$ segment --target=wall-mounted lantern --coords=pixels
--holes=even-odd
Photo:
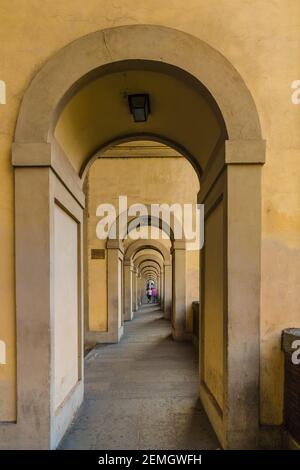
[[[131,94],[133,95],[128,95],[128,101],[130,112],[133,116],[135,122],[146,122],[149,114],[150,114],[150,102],[149,95],[147,94]]]

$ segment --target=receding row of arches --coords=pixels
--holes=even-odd
[[[105,243],[107,256],[106,268],[107,272],[107,311],[108,325],[106,330],[100,332],[92,331],[86,322],[87,328],[85,338],[88,343],[109,343],[119,341],[123,334],[123,320],[127,321],[132,319],[135,312],[141,304],[144,296],[148,279],[152,280],[157,287],[160,300],[166,318],[172,320],[172,332],[175,339],[183,340],[187,337],[186,292],[186,243],[185,238],[175,240],[173,235],[174,231],[173,226],[169,225],[164,220],[153,217],[149,218],[137,217],[129,217],[129,225],[134,232],[136,225],[149,227],[149,239],[128,240],[124,243],[130,232],[122,235],[122,239],[117,240],[110,238],[111,232],[115,233],[114,228],[110,227],[109,235]],[[168,239],[151,239],[151,231],[154,226],[157,230],[157,235],[160,231],[171,238]],[[175,286],[181,286],[175,302],[171,302],[175,295]],[[86,310],[86,318],[88,319],[90,313]]]

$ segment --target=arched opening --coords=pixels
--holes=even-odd
[[[26,447],[56,447],[82,400],[83,392],[82,362],[83,358],[83,282],[86,278],[82,272],[84,195],[82,188],[89,166],[106,149],[113,144],[139,139],[151,139],[170,145],[186,157],[194,167],[200,179],[198,202],[205,204],[205,244],[201,254],[201,298],[200,397],[223,448],[256,447],[259,436],[259,327],[260,301],[260,172],[264,157],[264,143],[261,138],[258,116],[251,96],[243,80],[227,60],[208,45],[193,37],[167,28],[151,26],[127,26],[93,34],[74,42],[52,58],[36,76],[25,95],[19,116],[13,153],[16,187],[16,294],[18,331],[27,331],[17,338],[18,404],[18,422],[13,428],[4,426],[4,446],[15,432],[15,441]],[[64,391],[51,374],[62,336],[71,320],[72,324],[68,354],[79,359],[73,366],[74,376]],[[153,108],[147,122],[135,124],[128,110],[127,99],[129,93],[149,93]],[[184,262],[183,247],[178,239],[174,243],[178,258],[173,269],[181,271]],[[28,392],[36,398],[35,411],[23,405]],[[48,331],[49,335],[43,335],[37,352],[34,338],[42,331]],[[63,309],[72,315],[58,324],[57,317]],[[33,430],[27,441],[21,439],[29,425]],[[36,415],[42,418],[40,426],[36,426]],[[218,345],[218,354],[212,354],[214,344]],[[34,191],[34,199],[28,192],[28,186]],[[43,214],[36,225],[36,213]],[[56,385],[61,394],[55,400]],[[37,228],[31,232],[27,231],[29,226]],[[65,297],[66,288],[72,295]],[[27,324],[36,326],[29,331]],[[110,250],[120,251],[118,245]],[[184,325],[180,319],[180,333]],[[154,37],[157,48],[152,47]]]
[[[146,409],[140,409],[140,417],[145,423],[143,432],[135,421],[134,412],[127,411],[134,423],[133,427],[140,432],[141,440],[140,445],[149,446],[150,442],[143,437],[146,429],[149,436],[154,428],[161,424],[160,415],[156,413],[157,401],[155,387],[164,387],[163,395],[167,392],[167,387],[177,387],[174,379],[168,383],[165,377],[172,374],[169,369],[173,367],[173,378],[177,374],[178,387],[184,388],[184,357],[197,379],[196,366],[188,344],[181,349],[181,359],[177,370],[174,366],[178,351],[171,338],[170,322],[165,320],[171,318],[172,284],[171,247],[174,243],[174,230],[160,219],[155,217],[128,217],[129,222],[124,224],[125,233],[122,228],[117,244],[112,234],[119,233],[123,211],[107,231],[107,276],[117,272],[116,259],[119,266],[123,263],[123,300],[118,295],[118,276],[115,276],[115,291],[107,291],[109,305],[113,305],[108,314],[109,322],[118,311],[115,305],[121,301],[123,308],[123,322],[110,322],[115,328],[115,342],[120,340],[120,348],[111,349],[111,331],[101,332],[90,331],[88,335],[95,343],[105,339],[110,343],[107,353],[103,347],[99,348],[100,356],[106,355],[104,370],[109,362],[109,351],[113,351],[114,356],[112,368],[116,367],[118,353],[126,355],[135,351],[140,358],[138,362],[128,360],[126,364],[130,363],[130,367],[132,380],[128,384],[128,373],[121,369],[118,374],[119,389],[124,388],[122,401],[112,400],[101,393],[108,409],[113,406],[115,415],[122,421],[122,411],[128,399],[128,409],[132,410],[136,395],[135,387],[142,391]],[[92,214],[96,212],[96,206],[90,203],[95,199],[93,190],[97,190],[97,205],[101,200],[100,187],[106,200],[110,202],[110,188],[114,186],[114,177],[118,170],[123,176],[130,156],[125,155],[125,161],[121,162],[121,149],[115,148],[110,151],[111,160],[116,159],[113,155],[118,154],[117,164],[111,161],[112,175],[110,179],[105,153],[91,168],[87,176],[89,189],[88,204],[89,221],[92,233],[96,232]],[[164,169],[172,170],[176,165],[180,165],[177,170],[183,180],[183,185],[192,184],[191,175],[193,171],[185,160],[178,155],[167,158],[163,153],[156,161],[166,160]],[[126,176],[128,187],[134,187],[134,194],[142,190],[147,203],[152,193],[144,187],[144,179],[139,164],[139,157],[134,157],[130,172],[139,174],[140,182]],[[170,239],[151,239],[151,233],[145,233],[145,238],[134,240],[125,238],[129,230],[133,232],[142,228],[148,228],[152,220],[151,228],[166,235],[170,234]],[[89,379],[93,384],[93,403],[96,398],[96,380],[92,379],[93,361],[88,360],[86,401],[89,401]],[[151,371],[157,362],[150,357],[156,357],[165,350],[169,351],[170,362],[166,359],[161,362],[159,371]],[[186,381],[186,393],[195,394],[190,399],[191,404],[196,404],[198,395],[194,382]],[[172,405],[166,413],[165,421],[171,419],[172,414],[176,414],[178,399],[173,391]],[[68,448],[72,446],[73,435],[72,428],[62,443],[62,448]],[[97,363],[97,379],[100,385],[107,381],[107,376],[101,376],[101,364]],[[146,148],[144,145],[141,164],[147,174]],[[186,409],[185,416],[186,424],[193,421],[193,415]],[[162,188],[156,183],[156,197],[160,202]],[[105,447],[110,444],[104,435],[98,445]],[[124,448],[132,445],[135,438],[131,437],[131,442],[123,442]],[[107,184],[97,177],[102,174],[106,174]],[[104,264],[104,260],[92,260],[92,264]],[[186,439],[193,429],[187,426],[190,431],[183,433]],[[168,432],[169,436],[174,435],[175,425]],[[99,240],[93,239],[94,246],[100,247]],[[130,192],[127,201],[135,202]],[[115,431],[109,427],[108,435],[113,435]],[[105,419],[106,413],[104,409],[100,419]],[[184,171],[185,164],[189,169],[187,176]],[[81,415],[75,427],[80,427]],[[172,184],[172,192],[176,188],[176,184]],[[184,272],[181,281],[186,282]],[[85,430],[81,434],[85,442]],[[117,252],[116,256],[112,257],[111,252]],[[146,418],[149,414],[149,421],[146,425]],[[196,202],[197,185],[194,196]],[[114,261],[114,265],[110,265],[110,259]],[[178,418],[176,428],[180,427]],[[152,291],[148,298],[145,294]],[[197,184],[197,175],[193,178]],[[198,300],[199,290],[195,295]],[[151,187],[152,178],[148,183]],[[186,303],[190,302],[187,295]],[[148,161],[153,162],[152,156]],[[188,377],[192,376],[191,369]],[[163,152],[169,151],[164,148]]]

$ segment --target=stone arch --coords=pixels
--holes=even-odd
[[[170,319],[171,314],[172,294],[171,290],[172,276],[172,268],[171,264],[168,259],[165,261],[162,254],[158,252],[155,254],[141,254],[140,256],[138,251],[134,259],[134,263],[139,267],[144,263],[150,262],[154,262],[160,270],[161,275],[160,284],[160,299],[161,307],[164,313],[165,319]]]
[[[200,182],[201,175],[202,171],[200,166],[193,154],[179,142],[177,140],[168,138],[168,137],[161,135],[147,132],[136,132],[133,134],[126,134],[118,136],[104,143],[103,146],[99,147],[96,152],[91,155],[83,164],[79,172],[80,177],[83,181],[87,174],[89,169],[96,159],[103,153],[108,150],[111,146],[115,146],[123,143],[127,143],[133,141],[151,141],[163,144],[173,149],[179,153],[183,156],[190,162],[196,173]]]
[[[163,266],[163,260],[160,259],[159,254],[157,255],[149,253],[150,254],[141,254],[134,258],[134,261],[138,266],[145,261],[152,261],[154,262],[162,268]]]
[[[230,140],[252,140],[261,139],[261,133],[258,115],[253,99],[245,83],[237,71],[227,59],[217,51],[200,39],[186,33],[162,26],[148,25],[128,25],[94,32],[74,41],[51,57],[33,79],[24,96],[19,115],[14,142],[27,143],[40,142],[45,143],[51,140],[51,131],[54,117],[61,101],[73,86],[86,74],[102,66],[128,59],[139,59],[169,63],[186,71],[197,78],[206,87],[217,102],[226,123],[228,134]],[[47,99],[45,99],[45,90],[47,90]],[[153,40],[156,45],[153,49]]]
[[[170,319],[170,306],[172,301],[171,296],[171,266],[169,265],[159,258],[159,256],[149,254],[147,255],[142,255],[138,256],[134,261],[136,262],[138,266],[142,266],[143,263],[152,262],[157,264],[155,265],[159,268],[161,277],[160,280],[159,293],[161,305],[163,311],[166,319]]]
[[[154,266],[158,269],[163,270],[163,263],[158,260],[158,258],[153,257],[155,256],[150,257],[146,255],[142,256],[141,256],[135,260],[134,261],[138,268],[140,268],[149,263],[150,266]]]
[[[154,250],[161,255],[164,261],[165,268],[164,273],[164,281],[166,278],[165,274],[167,268],[167,282],[169,287],[171,272],[171,256],[170,251],[164,244],[157,240],[146,240],[140,239],[130,243],[127,248],[124,254],[124,305],[125,311],[124,316],[125,320],[130,320],[133,318],[134,314],[138,307],[138,299],[136,298],[135,287],[133,294],[130,286],[132,286],[132,279],[134,279],[132,272],[132,265],[136,265],[136,259],[133,257],[146,248],[149,248]],[[171,293],[170,288],[167,289],[168,300],[167,304],[168,318],[169,314],[171,299]],[[140,255],[139,258],[154,258],[155,255],[148,254],[146,255]],[[130,307],[136,302],[137,302],[134,308]],[[162,287],[165,293],[165,286]],[[164,311],[166,310],[164,301]],[[132,302],[132,294],[134,298]]]
[[[155,250],[160,253],[163,257],[165,262],[170,263],[171,263],[171,255],[169,250],[163,244],[156,240],[136,240],[136,241],[130,244],[125,252],[124,259],[127,260],[131,259],[132,256],[138,252],[146,248],[150,248]]]
[[[154,275],[158,276],[158,274],[159,274],[157,269],[153,267],[148,267],[150,266],[146,267],[145,267],[141,269],[141,271],[143,274],[147,274],[150,273]]]
[[[171,259],[170,251],[162,243],[157,240],[149,240],[139,239],[129,245],[124,253],[123,241],[128,232],[130,224],[134,224],[135,220],[140,225],[150,226],[151,225],[159,228],[167,234],[170,238],[172,246],[175,242],[173,229],[172,226],[157,217],[149,217],[144,219],[144,223],[141,223],[141,217],[130,217],[126,226],[126,232],[122,233],[120,241],[112,238],[111,234],[115,233],[119,236],[119,225],[121,216],[125,215],[127,219],[127,210],[118,216],[111,226],[106,244],[109,255],[107,269],[108,277],[117,270],[116,263],[112,263],[112,253],[115,252],[115,260],[120,259],[123,266],[124,288],[123,286],[122,306],[124,310],[123,315],[125,321],[132,320],[139,306],[138,283],[135,272],[132,272],[133,257],[138,251],[148,247],[161,253],[165,260],[165,265],[171,265]],[[112,306],[107,313],[110,319],[115,310],[113,305],[120,302],[119,296],[112,289],[108,290],[108,306]],[[170,299],[171,295],[167,288],[168,300],[163,307],[167,317],[169,318],[169,313],[171,301]],[[117,334],[113,335],[113,341],[121,337],[123,333],[123,327],[119,325]],[[172,214],[171,222],[176,223],[181,225],[181,221],[177,221]],[[170,274],[168,269],[168,276],[164,278],[169,285]],[[88,332],[88,337],[95,337],[97,336]],[[120,279],[117,279],[116,285],[120,284]],[[106,340],[111,342],[111,336]],[[180,242],[184,244],[184,237]],[[149,206],[146,206],[149,212]]]
[[[149,262],[142,263],[138,268],[141,273],[146,267],[149,268],[154,269],[154,271],[158,274],[160,274],[160,268],[156,263],[152,262],[149,261]]]
[[[181,240],[185,241],[183,229],[182,221],[178,220],[172,212],[170,219],[170,224],[162,219],[161,217],[151,216],[151,205],[144,205],[148,212],[148,216],[128,216],[127,211],[123,212],[117,216],[115,221],[111,225],[108,236],[108,242],[114,239],[114,234],[117,234],[117,238],[121,239],[122,243],[129,233],[136,228],[140,227],[151,226],[158,228],[168,236],[173,244],[175,237],[175,229],[174,231],[175,224],[181,229],[182,235]],[[123,232],[120,234],[120,219],[125,216],[127,221],[126,228],[127,229],[123,228]]]
[[[214,159],[201,177],[199,201],[207,204],[207,219],[221,200],[224,207],[224,238],[226,269],[224,286],[225,324],[231,326],[224,333],[226,356],[224,361],[223,408],[216,407],[201,375],[201,399],[223,446],[229,448],[256,447],[259,435],[259,334],[260,300],[260,254],[261,232],[260,221],[261,169],[265,156],[265,147],[255,104],[243,78],[224,56],[200,39],[177,30],[155,25],[129,25],[96,32],[72,42],[49,59],[33,79],[24,96],[19,113],[12,154],[12,163],[15,168],[16,240],[16,302],[18,331],[28,331],[29,335],[19,335],[17,340],[18,400],[18,422],[14,425],[1,425],[3,433],[2,445],[7,448],[14,445],[36,448],[55,448],[63,435],[83,398],[83,383],[80,371],[76,385],[56,415],[50,392],[54,386],[48,382],[52,365],[53,286],[50,267],[54,265],[53,223],[54,213],[63,207],[65,215],[70,215],[78,228],[78,253],[82,237],[82,210],[84,206],[82,187],[85,171],[77,169],[61,150],[53,137],[53,125],[65,99],[82,78],[94,70],[127,60],[145,60],[177,67],[196,79],[214,99],[224,119],[228,138],[222,158]],[[35,411],[40,418],[38,426],[36,417],[24,400],[29,395],[42,397]],[[78,286],[82,285],[82,262],[79,254],[78,265]],[[79,309],[82,310],[82,290],[80,286],[77,294]],[[35,331],[50,332],[42,335],[37,349]],[[28,386],[29,371],[35,371],[35,377]],[[28,196],[28,186],[36,193],[34,198]],[[81,368],[83,355],[81,347],[78,353]],[[36,213],[44,214],[36,225]],[[34,232],[28,233],[28,226],[37,227]],[[246,349],[244,335],[246,330],[248,334]],[[241,368],[248,371],[241,378]],[[75,238],[75,227],[69,227]],[[26,431],[29,427],[33,430],[29,436]],[[81,335],[77,344],[83,344]],[[26,266],[31,268],[29,277]],[[94,154],[85,165],[92,161]],[[183,154],[188,158],[188,150]]]

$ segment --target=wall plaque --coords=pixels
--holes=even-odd
[[[105,259],[105,249],[91,249],[91,259]]]

